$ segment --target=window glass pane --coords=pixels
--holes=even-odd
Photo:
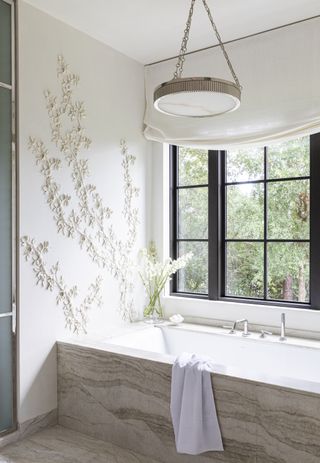
[[[245,149],[231,150],[227,152],[226,161],[226,182],[236,182],[254,180],[260,180],[264,178],[264,148],[252,148],[250,149]]]
[[[264,288],[263,284],[264,276],[264,247],[263,243],[250,243],[228,242],[226,245],[226,295],[229,296],[245,297],[250,298],[263,298]]]
[[[267,151],[268,173],[268,178],[280,178],[304,176],[310,176],[310,144],[309,137],[304,137],[278,144],[269,146]]]
[[[227,216],[226,220],[227,238],[230,239],[263,239],[264,233],[264,184],[250,184],[231,185],[226,187]]]
[[[178,230],[179,230],[178,234],[179,238],[188,239],[206,239],[208,236],[208,187],[202,187],[200,188],[190,188],[178,190]]]
[[[309,239],[310,229],[310,222],[309,217],[310,205],[309,180],[295,180],[289,181],[270,182],[268,186],[268,239]]]
[[[208,151],[206,150],[187,148],[183,147],[179,147],[178,164],[178,185],[193,185],[208,184]]]
[[[11,233],[11,168],[11,112],[11,91],[0,87],[0,313],[11,311],[11,248],[12,244]]]
[[[6,317],[4,318],[0,318],[0,432],[8,429],[12,427],[13,421],[12,412],[13,404],[12,381],[12,345],[11,317]]]
[[[289,301],[309,302],[309,243],[268,243],[268,298]]]
[[[178,279],[177,281],[178,285],[177,289],[181,292],[186,292],[208,294],[208,242],[180,242],[178,246],[178,252],[179,256],[183,255],[189,252],[193,252],[193,256],[186,267],[178,272]]]
[[[0,82],[8,84],[11,84],[11,6],[7,3],[1,0],[0,3],[0,67]]]

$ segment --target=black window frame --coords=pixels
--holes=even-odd
[[[310,176],[293,177],[297,180],[305,178],[310,179],[310,298],[310,302],[300,302],[228,296],[224,295],[225,285],[225,201],[225,165],[226,151],[208,150],[208,294],[201,294],[177,291],[177,275],[173,276],[170,285],[170,294],[174,296],[215,301],[221,301],[292,308],[315,309],[320,309],[320,133],[310,135]],[[178,238],[178,189],[191,187],[178,186],[178,153],[179,147],[175,145],[170,145],[169,152],[170,160],[169,164],[170,202],[169,206],[170,220],[170,256],[176,260],[179,241],[203,241],[201,240],[182,240]],[[265,176],[259,183],[267,184],[272,181]],[[264,147],[264,160],[266,173],[267,147]],[[281,240],[274,240],[280,242],[309,241],[309,240]],[[262,241],[265,247],[270,240],[266,240],[266,232]],[[267,195],[265,193],[264,219],[266,219],[266,201]],[[264,264],[264,280],[266,277],[266,258]],[[265,290],[264,297],[266,297],[266,280],[264,286]],[[193,188],[206,185],[192,185]],[[229,182],[233,184],[248,182]],[[285,182],[291,179],[285,177]],[[268,223],[264,220],[265,228]],[[258,183],[254,181],[248,183]]]

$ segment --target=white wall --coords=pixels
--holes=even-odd
[[[88,159],[93,181],[106,204],[114,210],[113,223],[118,234],[123,234],[121,176],[119,142],[121,138],[126,138],[130,150],[137,158],[133,173],[136,184],[140,187],[139,210],[139,227],[136,251],[146,244],[146,220],[147,202],[146,189],[148,145],[142,135],[142,125],[144,106],[144,75],[142,66],[101,43],[28,5],[21,0],[19,4],[19,83],[20,203],[20,236],[28,235],[39,241],[48,240],[50,245],[47,259],[51,265],[58,260],[69,285],[77,284],[82,292],[99,272],[74,241],[57,235],[55,224],[41,190],[42,179],[35,162],[34,155],[27,149],[27,141],[30,134],[49,142],[49,123],[44,103],[43,91],[48,88],[57,93],[56,63],[58,54],[62,54],[74,72],[80,75],[80,83],[77,90],[77,97],[85,102],[87,115],[85,125],[92,142],[91,149],[84,154]],[[20,374],[19,387],[20,393],[19,418],[21,422],[56,408],[56,359],[54,345],[56,340],[70,335],[65,329],[61,308],[55,306],[55,295],[35,285],[35,279],[30,265],[20,255]],[[104,305],[90,314],[88,335],[104,335],[118,327],[122,322],[118,312],[118,287],[116,282],[106,273],[103,293]],[[60,178],[64,188],[71,191],[71,181],[69,172],[65,171]],[[143,292],[138,284],[136,294],[136,304],[138,308],[143,306]],[[54,147],[49,143],[50,151]]]
[[[119,140],[125,136],[131,151],[138,157],[133,173],[136,183],[140,187],[139,212],[140,223],[137,242],[137,250],[146,244],[147,237],[155,239],[161,256],[168,256],[168,156],[163,157],[162,145],[154,143],[151,149],[142,136],[142,124],[144,108],[144,72],[142,66],[99,42],[20,1],[19,6],[19,77],[20,209],[20,234],[49,241],[50,247],[48,262],[52,264],[59,260],[68,284],[77,284],[81,291],[97,275],[97,269],[90,262],[84,252],[79,251],[77,243],[57,235],[55,225],[41,190],[42,179],[35,164],[34,155],[26,148],[29,135],[40,137],[45,141],[49,139],[49,125],[42,92],[47,88],[58,91],[56,75],[56,60],[58,54],[63,54],[73,71],[80,75],[80,84],[77,91],[78,98],[84,100],[87,112],[85,124],[93,143],[86,155],[90,160],[92,178],[104,200],[114,211],[113,222],[118,233],[124,233],[120,212],[122,204]],[[56,408],[56,359],[54,346],[56,340],[71,335],[65,329],[61,308],[55,306],[55,295],[35,285],[35,279],[30,265],[20,255],[20,336],[19,421],[22,422]],[[191,316],[230,320],[247,315],[251,322],[277,325],[281,308],[267,308],[165,297],[164,302],[167,314],[178,312]],[[104,308],[91,312],[88,330],[88,336],[104,336],[118,328],[123,323],[118,313],[118,285],[110,276],[106,275],[104,290]],[[320,331],[320,313],[287,309],[289,326]],[[136,304],[140,309],[143,305],[143,292],[137,284],[136,295]],[[69,172],[60,178],[65,188],[71,188]]]

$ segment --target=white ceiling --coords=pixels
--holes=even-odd
[[[179,48],[191,0],[25,0],[30,4],[99,40],[130,57],[145,64],[177,55]],[[230,40],[320,14],[320,0],[207,0],[224,41]],[[208,46],[214,43],[212,30],[202,4],[202,0],[198,0],[196,4],[188,51]]]

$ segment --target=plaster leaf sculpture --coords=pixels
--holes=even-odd
[[[56,225],[57,232],[68,238],[77,240],[80,247],[99,268],[107,270],[119,283],[119,310],[124,320],[134,320],[135,314],[132,292],[133,262],[132,256],[136,240],[138,221],[138,210],[134,206],[134,200],[139,194],[139,189],[134,185],[131,170],[135,162],[135,158],[129,151],[125,140],[120,141],[120,151],[122,159],[124,205],[122,215],[126,225],[127,235],[125,239],[118,239],[111,220],[113,212],[104,202],[95,185],[89,181],[90,174],[88,159],[82,158],[82,152],[89,149],[92,140],[87,136],[83,122],[85,115],[85,109],[83,101],[74,100],[74,90],[79,82],[79,76],[71,72],[63,57],[59,55],[57,67],[57,76],[62,91],[59,96],[54,95],[48,90],[44,93],[50,125],[51,139],[60,154],[56,156],[51,156],[47,147],[41,139],[33,137],[29,137],[29,148],[35,155],[36,163],[43,178],[42,189]],[[70,169],[73,190],[73,194],[63,192],[54,175],[63,168]],[[25,246],[30,246],[30,240],[21,243]],[[33,249],[39,249],[34,244]],[[31,265],[35,266],[33,258]],[[44,279],[45,284],[50,280]],[[89,296],[87,304],[91,301]],[[55,279],[53,284],[57,284]]]
[[[86,332],[87,318],[88,310],[94,306],[101,306],[102,302],[101,297],[101,278],[100,276],[89,286],[87,295],[81,303],[77,305],[76,302],[78,294],[78,288],[75,286],[68,288],[60,271],[59,262],[50,267],[47,266],[44,259],[44,255],[48,252],[49,245],[47,241],[38,244],[32,239],[26,236],[21,238],[21,244],[24,250],[24,256],[27,261],[31,261],[37,284],[52,292],[56,291],[56,303],[62,307],[65,318],[66,326],[75,333]]]

